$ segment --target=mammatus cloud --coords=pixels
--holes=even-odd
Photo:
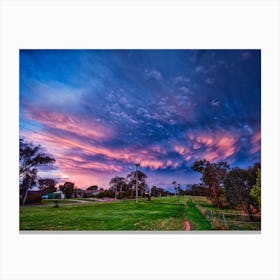
[[[124,176],[133,169],[135,162],[141,162],[141,169],[148,174],[152,183],[166,185],[166,182],[179,178],[188,183],[197,179],[190,168],[194,161],[205,158],[210,161],[225,161],[237,166],[241,161],[244,167],[260,160],[260,52],[252,50],[230,51],[182,51],[160,51],[160,55],[155,51],[124,51],[62,51],[58,52],[54,51],[22,51],[20,69],[20,131],[28,140],[41,145],[56,158],[55,166],[41,169],[41,174],[63,179],[74,180],[78,186],[85,187],[91,184],[101,184],[106,187],[112,176],[120,175]]]
[[[175,84],[186,84],[190,83],[191,79],[188,77],[180,76],[176,76],[176,77],[172,79]]]
[[[162,75],[159,71],[155,69],[150,69],[152,70],[145,70],[144,73],[144,79],[147,80],[152,79],[156,80],[160,80],[162,79]]]
[[[218,161],[231,160],[231,158],[235,153],[239,151],[240,147],[238,146],[238,142],[239,138],[238,134],[231,134],[224,132],[217,131],[209,133],[199,132],[191,132],[187,134],[186,140],[186,144],[182,145],[175,145],[174,150],[183,157],[186,161],[205,159],[211,162]]]
[[[219,107],[220,106],[220,102],[218,100],[214,99],[212,99],[210,103],[211,105],[215,107]]]

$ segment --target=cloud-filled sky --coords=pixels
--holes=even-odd
[[[199,182],[200,175],[190,170],[194,161],[204,158],[212,162],[226,161],[232,166],[248,167],[256,162],[260,162],[261,120],[261,54],[259,50],[20,50],[20,135],[35,144],[39,144],[57,160],[53,167],[41,167],[39,173],[40,177],[52,177],[62,181],[66,179],[75,182],[78,187],[86,187],[93,184],[106,187],[113,176],[124,176],[134,169],[134,163],[141,162],[141,170],[147,174],[149,185],[169,186],[174,179],[183,184]]]

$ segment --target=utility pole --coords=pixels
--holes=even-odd
[[[138,167],[141,165],[139,163],[135,163],[136,169],[136,203],[138,203]]]

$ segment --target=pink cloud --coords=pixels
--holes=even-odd
[[[251,146],[250,153],[253,154],[259,152],[261,148],[261,132],[259,131],[257,132],[256,132],[253,136],[251,140],[252,148]]]
[[[48,112],[40,111],[32,110],[34,111],[27,112],[27,116],[32,119],[37,121],[51,128],[55,128],[63,131],[72,133],[76,134],[80,137],[85,137],[91,139],[101,139],[99,140],[111,138],[115,135],[113,129],[92,120],[89,122],[80,118],[76,118],[73,116],[55,112]]]
[[[70,180],[74,180],[74,174],[81,174],[81,177],[94,172],[102,177],[102,173],[113,174],[123,172],[124,164],[132,165],[136,162],[140,162],[142,167],[150,168],[154,170],[169,168],[176,168],[181,164],[167,159],[163,160],[158,159],[162,152],[165,152],[164,149],[154,146],[150,148],[136,150],[132,148],[125,148],[121,149],[111,148],[107,148],[97,144],[92,144],[89,142],[82,139],[71,138],[68,136],[60,136],[54,135],[46,131],[41,133],[29,132],[23,133],[23,136],[36,144],[40,144],[50,153],[56,158],[56,165],[62,173],[68,175]],[[88,158],[93,158],[97,156],[101,156],[105,157],[106,163],[99,160],[93,160],[89,161]],[[82,181],[75,179],[79,185]]]
[[[233,134],[228,132],[216,131],[218,132],[202,132],[189,132],[187,135],[187,140],[185,145],[175,145],[174,150],[183,157],[187,161],[192,159],[197,160],[205,158],[207,160],[212,162],[215,161],[229,160],[239,149],[237,143],[239,139],[239,134],[237,133]]]
[[[153,159],[151,160],[145,160],[141,161],[141,166],[144,167],[148,167],[154,170],[163,169],[165,169],[169,167],[174,169],[178,167],[180,164],[180,163],[175,161],[169,160],[159,160]]]

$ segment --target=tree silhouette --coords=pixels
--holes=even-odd
[[[138,170],[137,171],[133,171],[128,174],[127,176],[129,188],[131,188],[131,193],[133,197],[133,191],[136,187],[136,177],[138,181],[138,191],[140,191],[142,193],[142,197],[146,191],[148,190],[148,186],[146,182],[147,175],[143,172]]]
[[[207,187],[208,186],[211,192],[214,204],[220,209],[221,205],[219,198],[221,192],[221,188],[226,175],[229,168],[229,166],[226,162],[212,163],[208,162],[210,161],[203,160],[199,160],[201,161],[196,161],[192,167],[193,170],[198,172],[202,174],[202,178],[201,179],[204,183]]]
[[[65,195],[66,198],[71,198],[74,192],[74,183],[70,182],[65,182],[64,185],[60,185],[59,188]]]
[[[41,165],[52,164],[55,162],[55,159],[43,152],[40,145],[34,145],[30,142],[26,142],[23,138],[20,138],[19,168],[20,190],[20,195],[22,203],[25,204],[28,192],[36,183],[38,170],[37,168]]]
[[[121,198],[122,196],[123,190],[124,190],[127,184],[127,182],[126,178],[117,176],[113,178],[112,178],[109,183],[112,189],[115,193],[115,196],[119,190],[120,193]]]
[[[255,180],[251,177],[253,168],[246,170],[236,167],[229,171],[224,182],[227,198],[229,202],[232,207],[241,206],[243,210],[249,217],[251,221],[254,221],[253,209],[256,207],[256,201],[250,196],[250,192],[253,186],[256,181],[257,174],[255,172]]]
[[[97,191],[98,190],[98,186],[97,185],[93,185],[89,187],[86,189],[89,191]]]
[[[40,179],[38,180],[40,187],[41,190],[45,193],[51,193],[56,191],[56,189],[55,184],[56,186],[56,182],[55,180],[51,178],[46,178],[48,179]]]

